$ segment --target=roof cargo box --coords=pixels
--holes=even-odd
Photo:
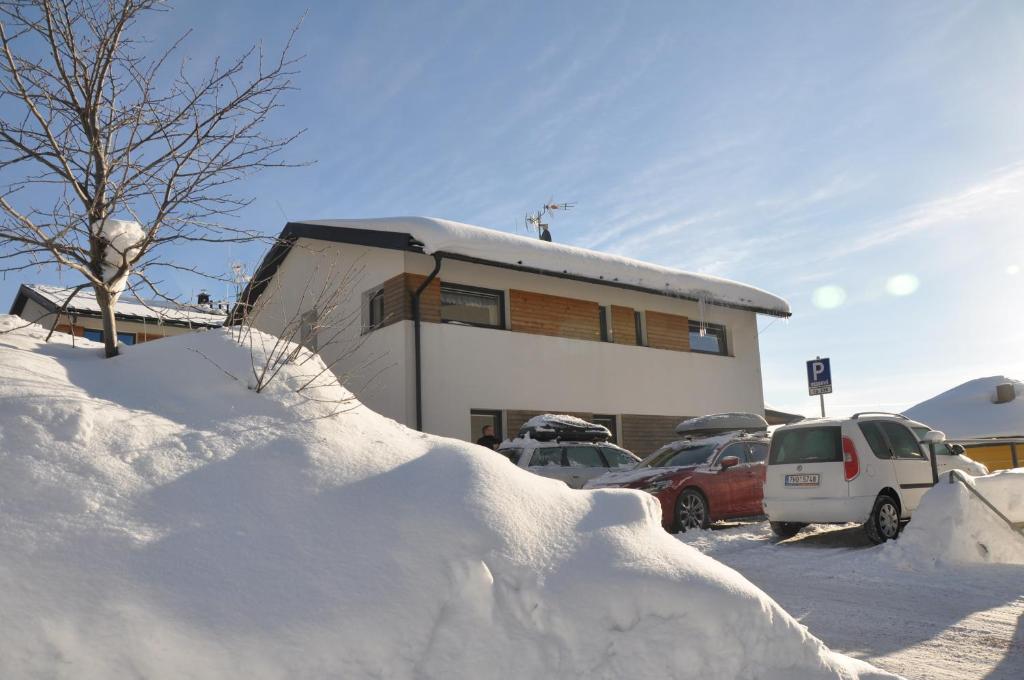
[[[544,414],[540,416],[535,416],[522,425],[517,436],[522,438],[527,436],[538,441],[564,440],[573,441],[607,441],[611,435],[610,431],[604,426],[588,422],[579,418],[567,415]]]
[[[678,435],[691,436],[706,436],[728,432],[740,431],[749,433],[766,432],[768,425],[767,421],[759,415],[751,413],[733,412],[700,416],[683,421],[676,426],[675,431]]]

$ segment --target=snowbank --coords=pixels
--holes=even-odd
[[[786,300],[758,288],[718,277],[682,271],[629,258],[590,250],[437,218],[423,217],[390,217],[384,218],[322,220],[302,220],[302,224],[405,233],[422,243],[425,253],[449,253],[483,260],[600,280],[612,281],[715,303],[722,303],[760,310],[776,315],[789,316],[790,308]]]
[[[226,330],[198,332],[124,348],[117,359],[101,359],[99,345],[42,344],[42,328],[0,334],[0,669],[0,677],[97,678],[627,678],[846,678],[882,676],[867,665],[832,653],[745,578],[662,532],[655,499],[630,491],[575,491],[511,465],[504,457],[473,445],[416,433],[351,401],[347,413],[329,418],[337,402],[351,397],[332,377],[305,400],[294,390],[323,365],[316,358],[287,368],[261,395],[246,388],[253,367]],[[0,332],[21,321],[0,316]]]
[[[945,433],[950,440],[1004,436],[1024,436],[1024,383],[1002,376],[992,376],[969,381],[921,403],[903,412],[908,418],[925,423]],[[1007,403],[997,404],[993,402],[997,385],[1003,383],[1014,383],[1017,398]]]
[[[948,476],[943,476],[938,484],[927,492],[899,540],[884,546],[890,557],[909,564],[966,563],[991,563],[1024,564],[1024,537],[1013,530],[960,483],[948,484]],[[1013,522],[1024,522],[1024,469],[1014,469],[979,477],[968,477],[968,482]]]

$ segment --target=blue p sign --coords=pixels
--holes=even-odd
[[[811,396],[832,393],[832,388],[830,362],[829,358],[818,358],[807,362],[807,370],[809,393]]]

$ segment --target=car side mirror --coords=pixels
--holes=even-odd
[[[719,464],[723,471],[729,468],[737,466],[741,462],[737,456],[727,456],[720,459]]]
[[[931,430],[926,433],[923,437],[923,441],[930,444],[935,443],[940,443],[945,441],[946,437],[944,433],[940,431]]]
[[[951,455],[964,455],[966,451],[965,447],[960,444],[953,444],[949,446],[949,450]]]

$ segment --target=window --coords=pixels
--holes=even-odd
[[[384,292],[383,287],[369,293],[367,303],[367,331],[373,330],[381,326],[384,321]]]
[[[514,448],[507,449],[499,449],[498,452],[506,457],[514,464],[518,465],[520,459],[522,454],[522,449]]]
[[[876,458],[885,460],[892,457],[888,444],[878,426],[878,422],[862,422],[857,424],[868,442],[871,449]]]
[[[673,443],[658,450],[646,458],[639,467],[678,467],[698,465],[709,462],[716,448],[715,444],[696,444],[686,443],[681,446],[677,443]]]
[[[636,342],[637,345],[642,346],[646,345],[644,334],[644,321],[643,312],[639,311],[634,311],[634,319]]]
[[[590,446],[565,446],[566,456],[566,460],[569,467],[584,467],[588,468],[601,467],[605,467],[604,461],[596,447]]]
[[[443,323],[453,323],[491,328],[504,328],[504,295],[503,291],[441,283],[441,319]]]
[[[738,458],[741,465],[749,462],[748,453],[748,445],[744,443],[735,443],[728,446],[722,451],[718,457],[718,463],[720,464],[722,459],[729,456],[733,456]]]
[[[539,447],[535,449],[529,463],[530,467],[564,466],[561,446],[555,446],[553,447]]]
[[[84,329],[83,336],[87,339],[100,343],[104,343],[104,333],[102,329]],[[127,332],[117,332],[118,343],[126,345],[132,345],[136,344],[136,334]]]
[[[601,414],[594,414],[592,417],[592,422],[596,424],[601,425],[607,428],[611,434],[610,441],[618,443],[617,424],[617,419],[615,415]]]
[[[689,325],[690,352],[723,355],[727,355],[728,351],[726,339],[726,330],[724,326],[709,324],[703,324],[704,334],[701,333],[701,323],[690,320]]]
[[[614,467],[631,468],[636,465],[639,461],[637,457],[622,449],[610,446],[603,446],[601,450],[609,466]]]
[[[503,440],[502,415],[501,410],[471,409],[471,437],[470,441],[477,442],[483,435],[483,429],[488,426],[493,428],[495,437],[499,440],[499,442]]]
[[[600,341],[605,342],[610,342],[612,341],[609,322],[609,311],[607,306],[599,306]]]
[[[807,427],[776,431],[772,437],[769,459],[770,464],[786,464],[820,462],[841,462],[843,458],[841,442],[841,428],[833,426]]]
[[[303,312],[300,319],[300,344],[314,353],[318,351],[318,345],[316,336],[318,328],[318,314],[316,308]]]
[[[749,453],[750,463],[763,463],[766,461],[768,454],[768,445],[764,444],[752,444]]]
[[[924,455],[916,438],[907,428],[895,422],[879,421],[878,424],[886,435],[888,439],[895,458],[900,459],[923,459]]]

